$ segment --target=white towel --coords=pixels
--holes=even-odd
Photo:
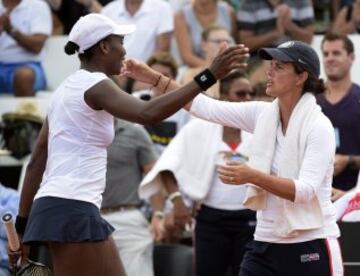
[[[309,93],[305,93],[294,108],[289,121],[285,137],[283,150],[280,162],[278,176],[294,179],[298,177],[306,147],[307,138],[317,118],[321,113],[320,107],[316,103],[315,97]],[[252,144],[250,152],[249,166],[269,174],[275,149],[277,129],[280,125],[279,105],[278,100],[275,100],[261,113],[258,119],[252,140]],[[282,237],[294,237],[298,236],[301,230],[307,230],[319,228],[323,226],[323,218],[318,199],[316,195],[309,203],[294,203],[288,200],[278,198],[281,202],[281,211],[276,217],[275,222],[277,234]],[[243,204],[250,209],[259,210],[266,208],[266,203],[267,191],[253,185],[249,185],[246,197]]]
[[[184,127],[180,131],[164,151],[152,169],[145,177],[141,183],[139,189],[139,194],[141,198],[147,199],[162,187],[160,172],[167,170],[171,171],[174,175],[181,191],[194,200],[200,200],[204,199],[208,192],[212,183],[212,179],[215,169],[217,154],[221,145],[223,129],[224,128],[220,125],[198,119],[194,119]],[[247,143],[242,142],[239,149],[242,153],[246,154]]]

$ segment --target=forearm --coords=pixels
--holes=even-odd
[[[311,26],[305,27],[301,27],[297,25],[293,22],[291,21],[290,23],[286,25],[287,31],[287,33],[292,39],[302,41],[310,44],[312,42],[313,34],[313,27]]]
[[[140,116],[144,121],[144,123],[155,123],[163,120],[171,115],[183,107],[202,91],[200,87],[193,81],[188,84],[180,88],[173,92],[168,93],[155,98],[151,100],[145,104]],[[176,87],[176,83],[172,83],[172,87]]]
[[[263,47],[267,46],[274,42],[279,36],[279,31],[275,30],[268,33],[261,35],[254,35],[249,36],[245,35],[240,32],[240,41],[246,45],[250,50],[250,52],[254,52],[260,48]]]
[[[21,46],[27,50],[31,52],[36,54],[40,53],[44,45],[46,39],[46,35],[39,34],[33,35],[27,35],[20,32],[20,31],[15,30],[11,32],[11,37]]]
[[[173,173],[170,171],[162,171],[161,174],[162,182],[164,183],[164,187],[169,195],[170,194],[171,194],[178,191],[178,187],[177,182],[175,178]]]
[[[251,183],[275,195],[293,202],[295,201],[295,184],[293,180],[286,178],[271,175],[261,172],[257,170],[253,170],[253,176],[250,182]]]
[[[46,166],[47,154],[42,154],[36,157],[32,157],[30,162],[27,167],[24,181],[23,188],[21,193],[19,209],[19,216],[24,217],[28,217],[32,204],[35,195],[39,188],[42,178]]]
[[[165,193],[163,189],[162,189],[150,197],[150,200],[151,206],[154,212],[157,211],[162,211],[164,208],[166,197]]]

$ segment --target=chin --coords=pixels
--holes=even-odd
[[[276,97],[276,96],[272,88],[266,88],[265,93],[267,95],[272,97]]]

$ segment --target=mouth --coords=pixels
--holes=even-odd
[[[269,80],[266,82],[266,86],[267,88],[272,86],[273,84],[273,82]]]

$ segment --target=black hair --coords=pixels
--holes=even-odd
[[[80,61],[84,59],[87,60],[91,59],[94,55],[95,51],[95,49],[99,44],[100,42],[105,40],[109,38],[109,36],[106,37],[99,41],[94,45],[84,51],[84,53],[79,54]],[[75,43],[71,41],[68,41],[64,48],[65,53],[68,55],[72,55],[79,51],[80,47]]]
[[[75,43],[71,41],[68,41],[64,48],[65,53],[68,55],[72,55],[76,53],[79,49],[79,46]]]
[[[232,72],[223,79],[220,82],[220,94],[226,94],[229,92],[231,84],[235,79],[244,78],[248,78],[247,74],[242,70],[237,70]]]
[[[306,71],[308,74],[308,78],[305,82],[303,88],[302,95],[306,92],[310,92],[314,94],[315,95],[323,93],[326,90],[324,80],[315,76],[306,70],[301,64],[297,63],[293,63],[294,70],[296,74],[300,74]]]

